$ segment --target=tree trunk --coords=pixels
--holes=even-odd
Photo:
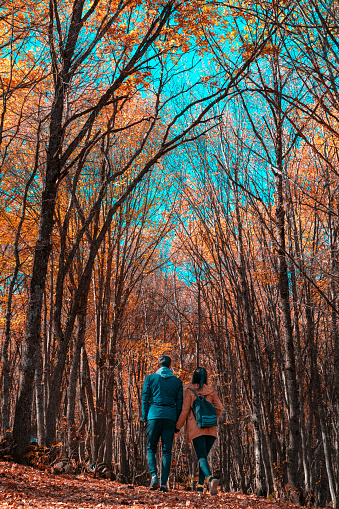
[[[334,481],[334,487],[330,488],[333,507],[339,509],[339,343],[338,320],[338,307],[337,276],[339,268],[338,233],[338,223],[337,219],[338,207],[336,212],[331,210],[331,203],[334,198],[331,194],[328,171],[326,167],[326,185],[328,192],[328,205],[329,211],[328,218],[328,222],[330,241],[330,261],[331,271],[330,290],[332,307],[331,310],[331,331],[334,353],[334,403],[335,413],[334,417],[336,440],[336,456],[335,460],[336,466],[336,477]],[[325,428],[322,432],[326,434]],[[326,422],[324,422],[324,427],[326,426]],[[326,460],[326,451],[325,458]]]
[[[68,446],[68,454],[71,459],[76,457],[78,443],[77,438],[75,418],[76,390],[79,376],[80,361],[81,351],[84,344],[86,328],[86,312],[83,313],[78,316],[78,328],[77,335],[74,347],[74,351],[70,370],[68,386],[67,409]]]
[[[82,352],[82,363],[81,367],[82,375],[82,385],[84,388],[86,395],[87,405],[89,410],[90,422],[90,430],[91,434],[90,439],[91,444],[90,449],[90,462],[92,463],[96,460],[96,456],[94,434],[96,417],[95,410],[94,398],[90,375],[90,371],[87,354],[85,347],[83,345]]]
[[[55,184],[57,172],[54,163],[51,168],[47,168],[46,172],[52,174],[47,183],[43,194],[37,241],[35,248],[34,260],[31,281],[25,332],[23,344],[18,396],[15,413],[13,432],[13,438],[16,444],[15,457],[20,462],[29,444],[31,432],[31,418],[35,369],[37,360],[36,352],[40,351],[41,314],[43,297],[45,286],[49,255],[51,250],[51,236],[53,228],[53,218],[55,206],[56,192]]]
[[[26,212],[27,197],[29,188],[33,181],[38,168],[38,158],[40,143],[39,144],[40,128],[40,123],[39,125],[37,135],[37,142],[34,169],[25,187],[22,205],[21,215],[15,237],[13,250],[15,259],[15,267],[10,282],[8,293],[5,320],[5,336],[2,348],[3,368],[3,393],[2,416],[3,432],[7,435],[10,431],[10,413],[9,402],[10,380],[10,374],[9,351],[11,334],[12,304],[15,286],[20,267],[19,248],[20,235]]]
[[[124,420],[124,397],[121,377],[119,372],[117,379],[117,408],[119,419],[119,425],[120,435],[119,439],[120,453],[120,459],[119,463],[120,467],[120,476],[121,482],[127,482],[130,474],[130,470],[127,457],[126,440],[126,432]]]
[[[262,427],[261,404],[261,382],[259,377],[258,362],[255,345],[255,337],[253,327],[254,311],[249,299],[250,291],[246,275],[246,268],[244,256],[244,251],[242,235],[242,222],[239,207],[238,190],[235,183],[234,190],[237,233],[238,267],[241,289],[241,296],[243,307],[243,325],[245,333],[249,364],[250,368],[251,392],[251,417],[253,426],[255,469],[255,491],[258,496],[265,496],[265,485],[263,468],[262,445]],[[234,180],[237,181],[237,174]]]
[[[54,215],[57,192],[57,180],[60,174],[60,154],[62,143],[62,122],[64,103],[65,86],[60,77],[56,80],[56,90],[51,112],[51,117],[49,131],[49,142],[47,150],[47,158],[44,189],[42,193],[38,232],[35,248],[25,329],[23,344],[18,396],[15,413],[13,432],[13,437],[16,444],[15,457],[20,462],[29,443],[31,431],[31,417],[36,360],[36,352],[40,351],[41,314],[42,310],[43,296],[45,289],[48,264],[51,248],[51,239],[54,223]]]
[[[35,391],[36,405],[37,427],[37,438],[39,446],[45,446],[45,425],[44,402],[43,380],[42,377],[42,363],[41,350],[38,354],[37,365],[35,375]]]
[[[107,430],[106,435],[105,454],[104,459],[105,463],[110,466],[112,462],[112,451],[113,429],[113,406],[114,398],[113,400],[114,386],[114,373],[116,353],[116,339],[115,335],[111,333],[111,336],[109,350],[107,371],[106,392],[106,426]]]
[[[278,286],[279,298],[282,316],[285,352],[285,364],[286,390],[288,398],[288,419],[289,423],[288,430],[287,461],[287,467],[288,479],[293,500],[298,504],[301,499],[301,490],[300,475],[298,466],[300,446],[299,407],[298,392],[296,376],[295,356],[289,295],[289,282],[285,249],[286,251],[285,236],[285,215],[283,193],[283,185],[282,174],[283,170],[282,159],[282,148],[281,131],[278,129],[277,152],[277,171],[275,180],[276,186],[276,223],[278,247],[278,267],[279,275]]]
[[[298,297],[295,266],[291,264],[290,272],[291,276],[291,284],[294,318],[294,326],[296,342],[296,356],[298,371],[298,393],[300,409],[300,422],[301,450],[304,474],[305,494],[305,498],[311,492],[310,469],[310,464],[312,453],[308,443],[309,442],[306,431],[304,406],[303,381],[303,376],[304,368],[302,358],[302,353],[300,339],[300,328],[299,326],[300,314],[298,310]],[[288,234],[290,253],[293,249],[293,239],[296,256],[299,267],[304,267],[298,234],[294,214],[292,207],[292,198],[287,205],[288,215]],[[311,315],[311,301],[308,296],[308,290],[306,290],[307,295],[306,310],[306,316],[308,336],[311,328],[313,332],[313,318]],[[311,404],[309,419],[312,421],[312,406]]]

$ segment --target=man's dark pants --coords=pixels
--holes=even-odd
[[[175,430],[175,422],[170,419],[153,419],[147,421],[146,427],[147,443],[147,457],[151,476],[157,475],[156,453],[159,440],[161,437],[162,447],[162,460],[161,483],[162,486],[166,486],[169,475],[171,462],[171,454],[173,441]]]

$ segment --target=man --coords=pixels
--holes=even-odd
[[[183,400],[183,388],[181,380],[174,376],[170,368],[171,364],[171,358],[164,355],[158,360],[159,368],[154,374],[146,376],[143,388],[142,397],[142,417],[145,427],[147,438],[147,456],[151,477],[150,489],[154,490],[159,488],[159,483],[157,470],[156,457],[157,445],[161,436],[162,448],[162,460],[161,481],[160,490],[164,492],[168,492],[167,483],[170,469],[171,459],[171,453],[176,423],[181,412]]]

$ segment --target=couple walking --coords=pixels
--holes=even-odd
[[[171,358],[163,355],[158,361],[159,369],[153,374],[146,377],[143,388],[142,397],[142,417],[145,427],[147,439],[147,456],[151,477],[150,490],[159,489],[159,482],[157,470],[156,455],[157,446],[160,438],[162,443],[162,464],[160,490],[164,492],[168,491],[167,484],[171,462],[171,453],[174,436],[183,426],[186,421],[186,439],[187,443],[193,442],[193,446],[199,462],[199,482],[197,486],[197,493],[203,493],[205,479],[211,496],[217,494],[218,480],[213,477],[207,458],[217,435],[217,426],[200,428],[192,409],[197,396],[206,396],[206,400],[214,406],[218,418],[223,408],[214,388],[207,385],[207,371],[199,366],[193,373],[192,382],[185,387],[184,394],[181,380],[174,375],[170,368],[171,364]]]

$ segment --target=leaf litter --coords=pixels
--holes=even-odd
[[[151,491],[145,486],[136,486],[124,485],[115,481],[95,478],[90,474],[86,473],[77,475],[56,475],[30,467],[8,462],[0,462],[0,509],[8,508],[19,509],[23,508],[48,509],[59,508],[90,509],[125,509],[129,507],[136,509],[203,509],[239,509],[239,507],[246,509],[295,509],[299,506],[274,499],[272,500],[252,495],[245,495],[238,492],[232,493],[219,492],[217,496],[212,497],[206,493],[202,495],[182,490],[170,490],[167,494],[159,491]]]

